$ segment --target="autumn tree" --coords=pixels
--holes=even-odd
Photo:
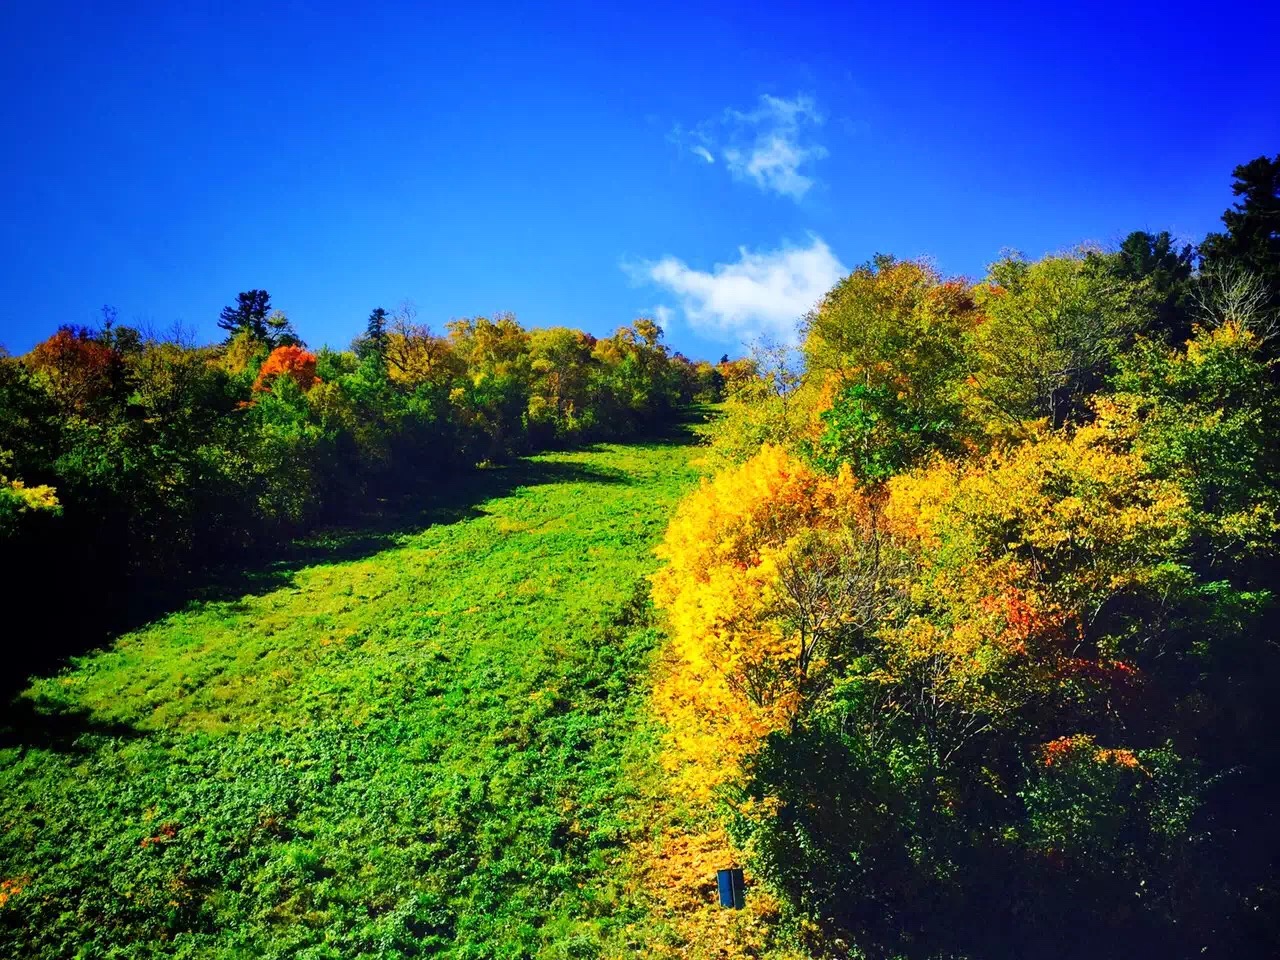
[[[84,327],[64,326],[53,335],[35,346],[25,359],[31,368],[45,378],[64,410],[83,414],[96,402],[107,399],[120,385],[123,370],[122,357],[111,345],[103,342],[96,332]]]
[[[867,498],[847,470],[833,478],[815,472],[780,449],[766,446],[752,459],[717,476],[681,505],[658,552],[668,563],[654,579],[654,601],[669,614],[673,658],[657,696],[680,764],[691,764],[689,784],[698,794],[741,775],[741,765],[771,731],[787,729],[815,691],[821,688],[891,606],[890,546],[881,537],[874,500]]]
[[[416,323],[416,311],[411,304],[404,304],[391,319],[386,332],[385,353],[389,375],[393,380],[411,387],[423,385],[447,389],[452,380],[465,370],[465,361],[455,351],[447,338],[433,333],[428,325]]]
[[[306,391],[316,382],[316,355],[298,346],[290,345],[275,348],[268,356],[259,370],[253,389],[256,393],[269,390],[278,377],[285,376],[291,379],[301,390]]]

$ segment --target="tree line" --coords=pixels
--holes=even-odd
[[[653,698],[668,727],[668,756],[690,801],[719,811],[760,887],[779,898],[792,941],[810,952],[878,957],[1274,956],[1280,941],[1280,825],[1273,794],[1280,777],[1280,648],[1275,639],[1280,542],[1280,455],[1276,325],[1280,315],[1280,155],[1238,166],[1224,229],[1195,246],[1136,231],[1114,249],[1084,249],[1037,259],[1003,256],[979,282],[942,276],[928,264],[879,256],[839,282],[804,321],[798,361],[775,352],[730,395],[711,447],[720,471],[682,504],[667,533],[653,595],[668,617],[671,650]]]
[[[63,326],[22,356],[0,355],[0,544],[15,605],[24,608],[67,587],[127,606],[127,585],[168,579],[270,547],[325,524],[360,517],[386,502],[439,489],[478,463],[493,462],[543,448],[634,436],[669,422],[694,396],[715,399],[724,381],[720,370],[668,350],[660,326],[644,318],[604,338],[562,327],[526,329],[511,315],[455,320],[438,333],[418,321],[412,308],[375,309],[349,350],[309,350],[284,312],[273,310],[267,290],[243,291],[217,320],[226,340],[203,346],[179,328],[163,335],[120,324],[109,309],[98,327]]]

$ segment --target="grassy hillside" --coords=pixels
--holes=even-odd
[[[675,503],[695,479],[687,440],[546,455],[480,474],[467,504],[439,504],[400,528],[317,541],[302,558],[250,576],[237,588],[192,603],[32,686],[0,735],[0,955],[15,957],[128,957],[587,956],[628,949],[628,926],[641,918],[640,894],[618,866],[624,846],[640,827],[633,808],[639,774],[653,760],[653,734],[645,717],[645,676],[655,644],[644,578],[655,566],[652,550]]]

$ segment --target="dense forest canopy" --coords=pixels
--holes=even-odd
[[[1198,250],[1165,234],[1131,233],[1115,250],[1085,249],[1033,259],[1005,255],[977,282],[944,276],[927,263],[878,256],[838,283],[804,321],[798,362],[763,357],[760,369],[777,371],[731,391],[710,448],[719,472],[681,505],[667,533],[653,597],[669,618],[672,650],[654,699],[669,728],[668,758],[692,802],[718,811],[762,888],[772,892],[802,949],[890,957],[1274,956],[1280,941],[1280,821],[1275,808],[1280,647],[1275,638],[1280,502],[1277,294],[1280,290],[1280,155],[1235,169],[1237,202]]]

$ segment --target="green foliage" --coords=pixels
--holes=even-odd
[[[945,280],[926,264],[879,254],[872,262],[855,270],[832,289],[804,324],[806,368],[811,372],[833,371],[843,379],[860,380],[870,386],[894,383],[925,399],[946,395],[963,369],[963,336],[973,321],[973,302],[964,283]]]
[[[1200,248],[1204,271],[1215,276],[1241,272],[1257,277],[1265,290],[1265,309],[1273,319],[1280,306],[1280,155],[1270,159],[1263,155],[1234,169],[1232,191],[1240,200],[1222,215],[1225,232],[1207,235]]]
[[[1159,332],[1172,344],[1180,344],[1193,334],[1190,324],[1194,294],[1193,270],[1195,262],[1195,248],[1189,243],[1178,248],[1168,230],[1153,234],[1143,231],[1134,231],[1123,240],[1114,254],[1107,257],[1112,271],[1120,278],[1141,284],[1148,293],[1155,316],[1152,332]]]
[[[945,280],[926,264],[880,255],[837,284],[805,324],[806,377],[823,379],[834,393],[816,444],[818,461],[829,467],[846,458],[859,476],[879,479],[934,450],[954,446],[964,426],[958,397],[969,368],[965,341],[977,321],[976,304],[967,284],[958,280]]]
[[[1280,530],[1280,451],[1270,435],[1280,418],[1280,408],[1272,384],[1274,363],[1261,356],[1261,342],[1249,331],[1230,324],[1213,329],[1199,329],[1183,351],[1144,341],[1120,362],[1112,400],[1140,423],[1139,448],[1158,472],[1178,477],[1198,514],[1213,520],[1204,533],[1211,538],[1201,550],[1217,567],[1270,548]]]
[[[833,399],[830,407],[818,416],[824,429],[812,447],[812,459],[825,470],[834,471],[843,463],[848,463],[856,476],[871,481],[881,481],[922,460],[927,454],[953,448],[961,423],[961,411],[958,403],[947,409],[938,407],[931,411],[932,419],[923,419],[924,412],[887,387],[871,387],[860,383],[844,386]]]
[[[1134,336],[1153,322],[1146,279],[1135,282],[1116,275],[1103,257],[1088,253],[1076,256],[1051,256],[1031,263],[1014,256],[992,264],[985,284],[977,288],[978,300],[986,319],[972,333],[974,396],[982,417],[1019,426],[1043,418],[1056,427],[1083,413],[1085,399],[1098,388],[1111,369],[1115,357],[1131,343]]]

